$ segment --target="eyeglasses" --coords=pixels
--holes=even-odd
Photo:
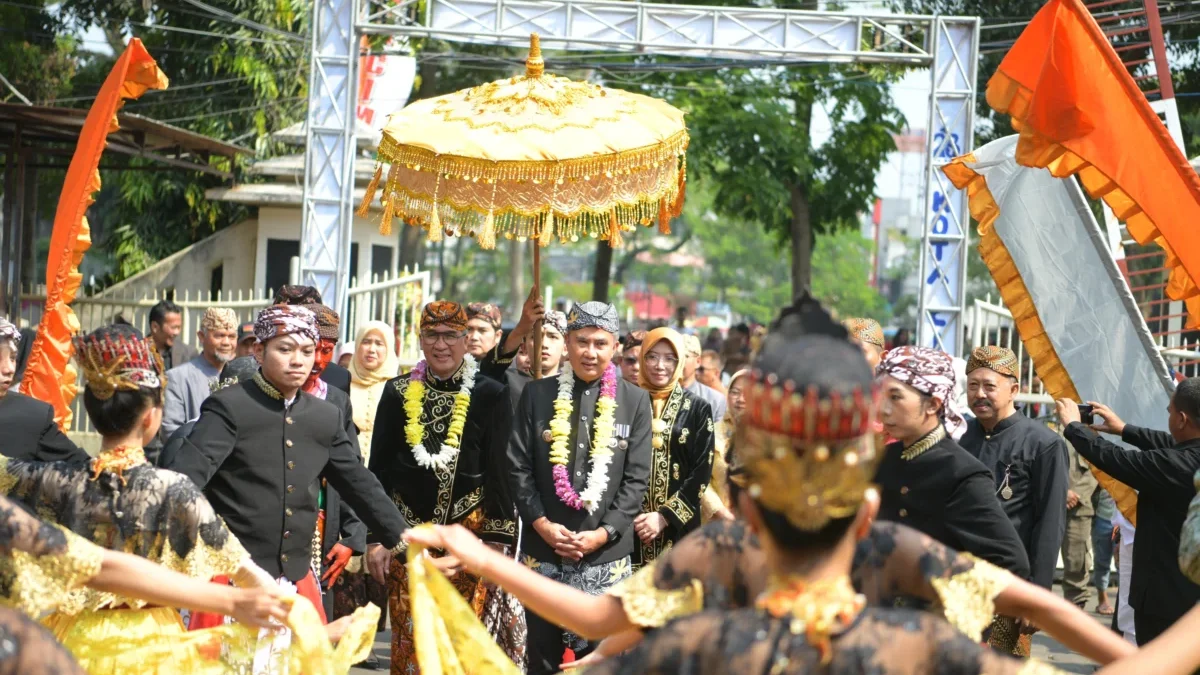
[[[637,357],[624,357],[624,364],[630,366],[635,365],[639,362]]]
[[[703,366],[699,366],[696,371],[698,373],[702,373],[700,374],[706,373],[709,369]]]
[[[655,366],[662,364],[668,368],[673,368],[677,366],[679,362],[675,357],[662,357],[657,354],[650,354],[645,357],[645,359],[648,365]]]
[[[420,338],[423,343],[431,346],[436,345],[439,340],[447,346],[453,346],[458,344],[465,336],[465,332],[423,332],[420,333]]]

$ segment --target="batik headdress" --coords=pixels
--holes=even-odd
[[[327,340],[337,341],[340,337],[340,317],[338,313],[331,308],[322,304],[306,304],[301,306],[309,310],[315,315],[320,338]]]
[[[15,345],[20,343],[20,332],[16,325],[13,324],[3,317],[0,317],[0,341],[11,340]]]
[[[849,318],[843,322],[849,332],[850,337],[857,340],[862,343],[874,345],[881,349],[885,349],[885,343],[884,334],[881,326],[878,321],[868,318]]]
[[[1007,377],[1019,378],[1019,363],[1013,351],[1009,349],[992,345],[987,345],[973,350],[969,357],[966,367],[966,374],[980,368],[987,368]]]
[[[853,516],[863,501],[882,455],[871,442],[877,400],[872,374],[859,349],[849,342],[846,328],[834,320],[816,301],[806,295],[784,311],[772,327],[744,387],[746,406],[733,443],[740,482],[759,505],[785,516],[792,525],[803,531],[817,531],[832,520]]]
[[[465,331],[468,319],[466,311],[460,304],[442,300],[436,300],[427,304],[422,311],[420,326],[422,330],[438,326],[445,326],[459,332]]]
[[[166,384],[163,362],[153,345],[132,327],[115,325],[99,329],[86,336],[74,338],[75,358],[83,373],[88,391],[99,400],[108,400],[118,391],[158,390],[160,398]]]
[[[320,337],[316,318],[312,311],[302,306],[280,304],[268,307],[260,311],[256,319],[254,329],[257,340],[264,344],[274,338],[289,335],[296,335],[306,338],[314,343],[318,342]]]
[[[487,322],[492,326],[494,330],[500,330],[502,323],[502,315],[499,309],[494,305],[490,303],[473,302],[467,304],[465,308],[468,320],[473,319],[479,319]]]

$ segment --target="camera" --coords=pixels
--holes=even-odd
[[[1096,423],[1094,408],[1094,406],[1090,404],[1078,404],[1078,409],[1081,420],[1084,424],[1091,425]]]

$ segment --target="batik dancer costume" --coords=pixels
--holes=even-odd
[[[179,572],[204,579],[223,574],[243,585],[263,582],[265,576],[192,482],[183,476],[148,465],[139,444],[106,448],[84,469],[62,463],[40,463],[0,458],[0,492],[13,496],[72,532],[100,546],[141,556]],[[138,600],[82,589],[69,596],[45,622],[59,640],[73,652],[90,673],[139,673],[144,660],[105,647],[118,638],[135,640],[156,635],[182,634],[184,630],[177,611],[166,607],[149,607]],[[102,404],[118,395],[147,395],[160,407],[164,384],[161,360],[151,346],[130,326],[112,326],[75,341],[76,358],[87,382],[86,394]],[[179,651],[178,672],[188,672],[205,667],[199,654]]]
[[[465,351],[453,375],[443,380],[433,375],[424,359],[409,373],[389,381],[379,402],[370,456],[370,470],[378,477],[390,499],[410,523],[461,524],[504,551],[513,546],[516,530],[514,512],[505,481],[508,473],[504,456],[512,414],[502,383],[479,375],[477,362]],[[397,675],[416,672],[417,664],[412,636],[406,565],[392,561],[388,583],[391,598],[392,644],[391,672]],[[464,309],[456,303],[435,300],[423,309],[420,328],[423,344],[429,334],[456,347],[463,343],[467,319]],[[524,615],[515,601],[499,607],[493,599],[488,628],[512,659],[520,664],[523,656]],[[462,570],[450,580],[482,619],[497,588]],[[404,545],[392,549],[394,554],[403,553]]]
[[[870,370],[856,347],[847,341],[845,330],[804,297],[776,323],[764,343],[748,387],[746,412],[735,441],[744,469],[744,486],[763,520],[766,535],[796,559],[794,568],[779,557],[768,563],[769,585],[750,608],[733,611],[706,611],[671,623],[650,634],[634,651],[603,663],[589,673],[788,673],[952,675],[1002,675],[1019,672],[1024,665],[988,651],[932,614],[912,610],[866,607],[866,599],[854,591],[848,566],[815,579],[793,570],[829,562],[829,555],[847,543],[880,459],[870,441],[876,402]]]
[[[316,530],[321,480],[329,482],[382,542],[395,546],[407,525],[372,474],[365,468],[347,431],[344,413],[332,404],[299,390],[289,401],[261,370],[252,380],[222,389],[205,400],[200,418],[185,442],[165,466],[186,476],[203,489],[214,508],[244,542],[255,562],[282,587],[293,588],[319,605],[321,601],[313,568],[314,534]],[[263,310],[255,322],[255,334],[264,349],[310,349],[320,340],[314,313],[300,306],[276,305]]]
[[[994,477],[993,491],[1017,532],[1030,563],[1030,581],[1049,590],[1052,586],[1066,529],[1066,508],[1069,457],[1064,439],[1042,423],[1011,408],[1010,414],[987,429],[978,418],[971,421],[960,441],[962,447],[986,466]],[[989,369],[1015,383],[1019,377],[1019,361],[1011,350],[994,345],[973,349],[966,367],[967,375],[979,369]],[[1018,635],[1015,625],[1006,620],[1000,620],[992,639],[993,646],[1023,657],[1030,656],[1031,634]]]
[[[712,477],[714,442],[714,422],[709,404],[697,394],[684,390],[680,384],[687,355],[682,336],[670,328],[659,328],[649,332],[643,341],[639,376],[641,388],[649,392],[652,408],[652,456],[649,482],[641,510],[641,514],[659,514],[668,524],[659,536],[649,542],[639,539],[633,548],[632,562],[634,571],[652,561],[700,525],[701,498]],[[657,344],[664,341],[671,345],[678,360],[669,381],[661,387],[652,384],[649,375],[650,366],[646,361]]]
[[[515,416],[508,454],[512,467],[511,486],[526,530],[520,545],[527,564],[543,575],[594,595],[601,594],[631,574],[630,557],[638,541],[630,525],[641,510],[651,466],[651,412],[648,394],[619,377],[616,364],[609,361],[601,377],[588,381],[577,376],[575,370],[585,370],[573,355],[570,367],[563,367],[558,378],[528,383]],[[566,646],[579,659],[597,646],[529,612],[529,672],[533,675],[558,671]],[[535,529],[539,518],[564,527],[575,535],[604,530],[606,542],[576,561],[561,557]],[[589,301],[575,306],[568,318],[568,344],[581,331],[594,328],[609,334],[614,346],[620,322],[613,306]]]

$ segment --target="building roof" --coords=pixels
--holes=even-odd
[[[277,141],[295,146],[305,147],[306,139],[306,121],[299,121],[281,130],[272,133],[272,138]],[[361,150],[368,150],[375,151],[381,139],[381,133],[374,130],[360,120],[355,119],[355,128],[356,145]]]
[[[303,181],[305,157],[303,154],[293,154],[255,161],[247,170],[248,174],[282,178],[293,178],[299,181]],[[355,181],[361,183],[366,183],[373,177],[376,163],[373,158],[358,157],[355,161]]]
[[[146,158],[168,165],[230,178],[232,174],[209,165],[209,158],[215,156],[232,158],[239,154],[252,155],[251,150],[132,113],[117,112],[120,129],[108,135],[108,150],[129,156]],[[87,109],[27,105],[16,103],[0,103],[0,136],[15,140],[19,131],[20,145],[42,154],[71,155],[88,113]],[[70,148],[53,148],[46,144],[68,144]]]
[[[299,184],[271,183],[247,183],[226,187],[217,187],[206,190],[205,195],[208,200],[224,201],[254,206],[301,207],[303,198],[303,186]],[[356,207],[365,195],[365,188],[359,187],[354,190],[354,203]],[[372,202],[372,209],[379,209],[378,200]]]

